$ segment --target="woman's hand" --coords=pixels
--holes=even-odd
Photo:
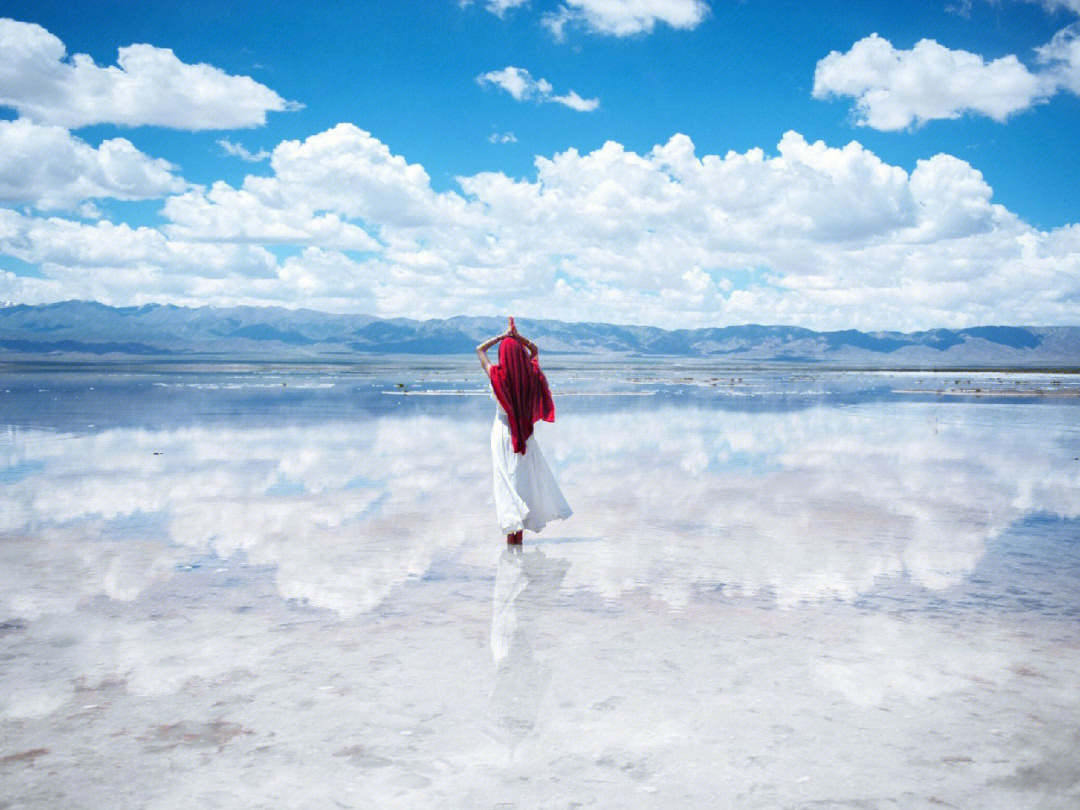
[[[537,358],[538,350],[534,344],[518,332],[513,317],[509,315],[508,320],[508,330],[492,341],[495,342],[507,337],[515,339],[525,347],[530,353],[533,358]]]

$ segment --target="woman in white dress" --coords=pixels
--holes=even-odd
[[[508,544],[521,545],[524,528],[538,533],[551,520],[568,518],[572,513],[549,468],[533,433],[533,425],[539,420],[554,422],[554,407],[547,381],[539,367],[537,346],[518,333],[511,317],[507,331],[477,347],[477,354],[491,384],[491,396],[495,400],[496,412],[491,434],[495,503],[501,530],[506,534]],[[485,352],[499,341],[499,363],[492,365]]]

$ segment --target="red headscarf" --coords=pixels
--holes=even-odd
[[[503,338],[499,345],[499,362],[490,367],[490,379],[496,398],[507,414],[514,451],[523,455],[526,451],[526,442],[533,432],[534,423],[539,420],[553,422],[555,417],[554,405],[549,387],[536,358],[530,358],[521,343],[514,337]]]

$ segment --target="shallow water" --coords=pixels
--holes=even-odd
[[[487,438],[494,408],[473,365],[439,358],[386,359],[355,366],[135,367],[56,371],[6,369],[0,379],[0,807],[730,807],[1076,807],[1080,802],[1080,531],[1080,400],[1070,375],[843,372],[802,367],[550,361],[558,420],[536,432],[575,515],[527,538],[522,554],[506,553],[495,522]]]

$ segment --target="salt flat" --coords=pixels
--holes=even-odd
[[[1075,807],[1080,801],[1080,692],[1074,676],[1080,666],[1080,404],[1073,397],[939,396],[969,377],[769,367],[551,362],[558,419],[536,433],[575,514],[507,553],[495,522],[487,439],[492,412],[478,367],[456,361],[413,359],[353,367],[119,368],[78,371],[8,370],[0,389],[0,806],[23,807],[836,807]],[[979,377],[1004,391],[1048,389],[1054,381],[1020,373]]]

